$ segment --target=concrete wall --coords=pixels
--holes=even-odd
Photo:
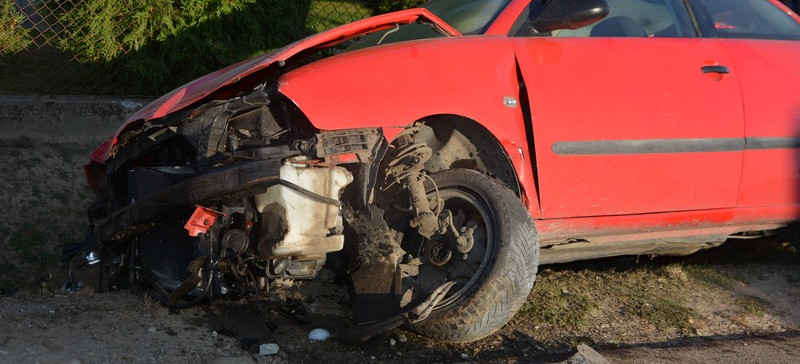
[[[87,142],[103,140],[116,130],[126,118],[151,101],[147,99],[123,99],[71,96],[0,96],[0,138],[12,138],[24,135],[36,139],[47,141],[62,141]]]

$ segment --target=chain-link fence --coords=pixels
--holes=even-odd
[[[306,35],[383,12],[420,4],[420,0],[229,0],[0,0],[0,94],[70,94],[155,96],[208,72],[284,45]]]

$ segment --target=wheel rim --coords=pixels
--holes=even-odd
[[[449,306],[463,298],[486,271],[493,246],[493,238],[494,224],[486,204],[471,191],[462,189],[446,188],[439,190],[438,196],[444,201],[444,209],[450,210],[453,214],[454,225],[459,229],[466,226],[470,221],[475,223],[474,245],[465,258],[456,248],[454,242],[436,236],[431,240],[424,238],[409,228],[403,240],[403,248],[414,258],[419,258],[423,264],[419,267],[419,273],[409,284],[414,291],[412,300],[416,301],[425,297],[438,287],[452,279],[457,283],[435,309],[441,309]],[[437,197],[436,192],[429,194],[429,198]]]

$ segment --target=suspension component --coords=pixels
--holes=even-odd
[[[409,191],[410,201],[414,215],[409,223],[414,228],[424,237],[429,238],[440,229],[438,216],[432,211],[425,190],[423,182],[425,178],[423,170],[425,162],[431,158],[432,149],[424,144],[415,144],[412,135],[406,134],[397,138],[398,154],[388,165],[387,174],[393,178],[395,182],[403,184]]]
[[[398,151],[395,157],[388,163],[387,174],[391,179],[391,183],[385,187],[387,189],[395,184],[400,184],[408,190],[410,203],[413,215],[408,224],[424,237],[430,240],[435,235],[446,235],[451,247],[439,247],[439,258],[431,260],[439,262],[442,266],[450,260],[449,252],[451,248],[456,249],[466,257],[473,245],[474,224],[457,228],[454,223],[452,212],[443,208],[443,202],[440,198],[435,212],[431,209],[431,205],[425,190],[424,181],[428,177],[423,170],[425,163],[432,157],[432,149],[427,145],[414,142],[413,132],[400,135],[395,141]]]

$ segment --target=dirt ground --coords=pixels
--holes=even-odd
[[[601,355],[606,359],[613,362],[622,363],[662,364],[675,363],[695,364],[716,363],[747,363],[770,364],[788,364],[797,363],[800,352],[800,337],[797,333],[761,336],[743,336],[699,338],[694,340],[686,340],[678,344],[651,346],[636,346],[614,349],[601,350]]]
[[[702,363],[719,362],[794,363],[800,352],[800,290],[796,264],[764,260],[756,255],[756,262],[743,264],[713,256],[704,264],[718,271],[734,270],[754,276],[746,283],[739,281],[717,287],[688,284],[676,295],[695,311],[686,326],[661,328],[634,313],[608,307],[616,300],[612,291],[600,287],[594,292],[597,304],[582,325],[548,324],[548,319],[523,312],[496,334],[472,344],[445,344],[399,329],[379,335],[360,345],[344,345],[332,341],[312,342],[307,338],[310,330],[320,327],[335,333],[349,324],[347,287],[331,283],[329,274],[309,282],[278,288],[282,294],[300,298],[308,311],[306,323],[301,323],[282,315],[277,306],[267,306],[268,316],[278,327],[274,332],[269,329],[251,302],[244,300],[219,300],[189,309],[170,311],[147,297],[125,292],[93,293],[92,289],[94,272],[90,269],[80,276],[90,286],[82,292],[71,294],[49,291],[23,291],[0,299],[0,363],[91,363],[114,362],[156,363],[176,362],[197,363],[285,363],[358,362],[414,363],[423,362],[492,362],[496,363],[541,362],[560,362],[570,357],[579,343],[590,345],[608,360],[621,363]],[[679,262],[660,261],[643,264],[624,260],[598,263],[595,267],[567,266],[546,268],[539,279],[545,288],[554,280],[591,281],[606,274],[624,276],[662,268],[673,273],[676,281],[698,259],[708,260],[707,256]],[[742,292],[763,298],[758,308],[734,303]],[[258,355],[258,345],[274,343],[280,347],[277,355]],[[538,305],[536,287],[528,305]],[[566,289],[579,289],[581,284],[565,284]],[[742,248],[732,246],[733,256]]]

